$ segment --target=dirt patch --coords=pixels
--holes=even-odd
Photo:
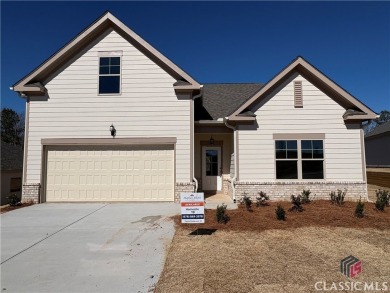
[[[0,207],[0,214],[1,214],[18,209],[33,205],[35,203],[22,203],[21,205],[13,206],[8,205]]]
[[[355,218],[354,213],[356,202],[345,202],[343,206],[332,205],[330,201],[322,200],[317,200],[305,205],[303,212],[288,212],[287,210],[291,207],[291,203],[286,201],[280,203],[286,211],[287,221],[276,221],[275,210],[278,202],[270,202],[270,206],[260,207],[254,207],[252,213],[243,208],[239,208],[235,210],[226,210],[230,220],[227,224],[221,224],[216,221],[216,210],[206,210],[205,215],[206,223],[197,225],[185,224],[181,224],[181,220],[180,215],[174,217],[176,225],[180,226],[187,229],[197,229],[197,228],[222,230],[229,231],[261,231],[273,229],[285,229],[315,226],[330,227],[361,228],[373,228],[382,230],[390,228],[390,207],[383,212],[377,211],[373,203],[365,203],[365,217],[361,218]]]
[[[163,272],[154,292],[293,292],[318,292],[314,287],[317,282],[324,282],[328,283],[352,281],[340,273],[340,261],[351,254],[362,261],[363,273],[354,278],[353,281],[370,282],[390,282],[390,207],[383,212],[375,211],[373,203],[365,203],[366,216],[361,219],[354,217],[355,202],[347,202],[342,206],[334,206],[328,201],[319,200],[304,206],[306,210],[301,213],[287,212],[287,221],[277,221],[275,214],[276,202],[271,202],[269,207],[254,208],[252,213],[242,208],[226,211],[231,219],[226,225],[217,223],[215,219],[215,210],[206,210],[206,224],[198,225],[181,225],[179,216],[175,216],[176,232],[169,250]],[[214,232],[196,236],[195,229],[203,229]],[[286,210],[292,205],[288,202],[280,202]]]

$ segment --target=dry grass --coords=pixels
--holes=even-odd
[[[253,213],[240,209],[227,211],[232,220],[227,225],[214,223],[215,211],[207,211],[205,228],[218,229],[215,233],[209,236],[189,236],[190,232],[199,227],[179,224],[167,256],[164,270],[156,287],[156,292],[316,292],[314,284],[319,281],[333,282],[348,281],[348,279],[339,272],[340,260],[349,255],[353,255],[363,262],[363,273],[354,279],[354,281],[390,282],[390,207],[383,213],[372,210],[372,205],[366,204],[368,216],[359,220],[352,215],[356,203],[347,203],[342,207],[329,206],[327,202],[314,202],[305,206],[306,210],[302,213],[287,213],[287,222],[276,221],[274,210],[276,204],[263,208],[255,208]],[[290,203],[284,203],[286,208]],[[316,217],[314,210],[318,212]]]

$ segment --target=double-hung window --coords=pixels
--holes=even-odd
[[[298,157],[297,140],[275,140],[276,156],[276,179],[298,179]]]
[[[117,56],[112,56],[108,57],[99,57],[99,94],[120,94],[121,74],[121,57]]]
[[[295,140],[275,140],[275,149],[276,171],[276,179],[283,179],[287,180],[294,179],[324,179],[324,153],[323,140],[318,140],[299,139]]]
[[[301,146],[302,168],[302,179],[324,179],[324,174],[323,170],[324,166],[324,159],[323,140],[301,140]]]

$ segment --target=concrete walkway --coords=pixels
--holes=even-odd
[[[209,194],[205,193],[205,208],[208,209],[217,209],[217,206],[220,205],[225,204],[227,205],[227,209],[237,209],[237,204],[233,203],[233,200],[227,195],[225,195],[221,193],[217,193]]]
[[[118,204],[90,203],[80,204],[40,204],[1,214],[1,292],[149,292],[158,280],[163,267],[165,247],[171,242],[174,232],[173,222],[167,217],[180,213],[180,205],[172,203],[122,203]]]

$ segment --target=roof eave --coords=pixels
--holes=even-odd
[[[189,91],[200,90],[201,88],[201,86],[199,85],[191,85],[187,86],[179,85],[178,86],[174,86],[174,90],[177,91]]]
[[[256,117],[246,117],[234,116],[232,115],[228,117],[229,122],[230,121],[241,122],[252,122],[256,121]]]
[[[368,114],[360,115],[354,115],[346,117],[344,119],[345,122],[354,121],[360,121],[371,120],[376,119],[376,114],[374,113],[366,113]]]
[[[12,90],[19,93],[22,98],[26,98],[28,96],[42,96],[46,94],[47,90],[44,86],[24,86],[20,85],[12,88],[10,89]]]

